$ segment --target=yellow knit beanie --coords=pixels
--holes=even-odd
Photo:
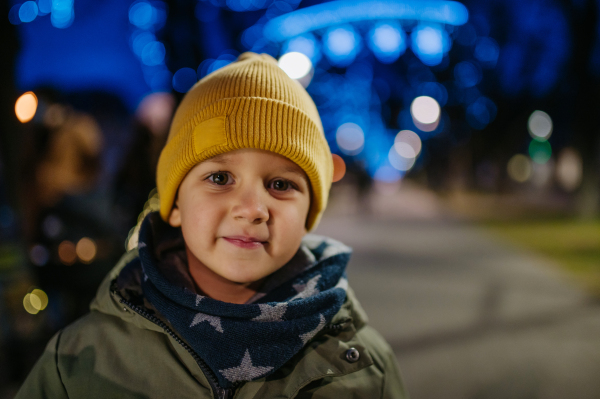
[[[275,59],[267,54],[257,54],[248,52],[240,55],[236,61],[214,72],[197,82],[184,97],[174,116],[166,144],[160,156],[157,169],[157,185],[160,201],[160,215],[166,222],[171,212],[179,185],[189,171],[197,164],[216,155],[243,148],[252,148],[270,151],[286,157],[302,168],[310,180],[312,191],[311,205],[306,226],[309,231],[315,228],[326,206],[333,176],[333,166],[332,157],[315,104],[303,87],[279,68]]]

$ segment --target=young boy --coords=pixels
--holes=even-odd
[[[305,234],[316,226],[326,204],[335,169],[317,110],[307,92],[280,69],[271,56],[244,53],[233,63],[204,78],[189,91],[176,112],[167,142],[156,169],[161,213],[150,213],[141,224],[138,248],[127,253],[102,284],[89,314],[56,334],[21,389],[16,398],[406,398],[393,352],[377,332],[366,324],[366,316],[348,286],[345,271],[351,249],[334,240]]]

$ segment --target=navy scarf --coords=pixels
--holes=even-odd
[[[226,303],[200,295],[164,276],[158,264],[156,245],[160,239],[152,225],[166,224],[149,214],[142,224],[139,237],[139,256],[144,274],[142,286],[145,297],[169,322],[213,371],[221,387],[230,388],[241,382],[262,378],[276,371],[294,355],[327,324],[340,309],[346,297],[347,280],[345,270],[350,254],[350,248],[332,239],[310,235],[306,236],[300,249],[291,261],[266,279],[262,292],[253,298],[251,303],[241,304]],[[171,228],[162,226],[163,231]]]

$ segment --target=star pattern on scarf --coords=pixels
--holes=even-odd
[[[325,318],[322,313],[321,315],[320,313],[320,320],[318,326],[314,329],[306,333],[299,336],[303,343],[304,344],[305,344],[310,340],[325,326],[326,322]]]
[[[200,301],[205,297],[197,294],[196,293],[195,305],[198,306],[200,302]]]
[[[298,299],[306,298],[315,295],[319,293],[319,291],[316,287],[318,282],[322,275],[318,274],[312,278],[305,284],[294,284],[293,287],[298,293],[293,297],[289,300],[292,301]]]
[[[219,317],[206,314],[202,313],[197,313],[194,318],[191,324],[190,323],[190,327],[192,327],[202,322],[207,321],[208,321],[211,326],[214,327],[217,332],[223,333],[223,330],[221,324],[221,320]]]
[[[231,382],[242,381],[249,381],[256,378],[264,375],[273,369],[273,367],[269,367],[253,366],[249,351],[250,350],[246,349],[245,354],[239,366],[226,369],[219,371],[225,378]]]
[[[268,304],[258,304],[260,309],[261,313],[260,315],[252,319],[252,321],[265,322],[282,322],[283,320],[282,318],[285,313],[287,309],[287,303],[277,303],[276,305],[272,306]]]

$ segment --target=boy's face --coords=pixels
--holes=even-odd
[[[191,169],[180,185],[174,208],[168,222],[175,227],[181,226],[188,253],[190,267],[205,267],[228,281],[245,284],[255,282],[274,272],[288,262],[297,251],[306,232],[305,226],[310,204],[310,189],[307,177],[302,169],[285,157],[267,151],[252,149],[243,149],[226,153],[202,162]]]

